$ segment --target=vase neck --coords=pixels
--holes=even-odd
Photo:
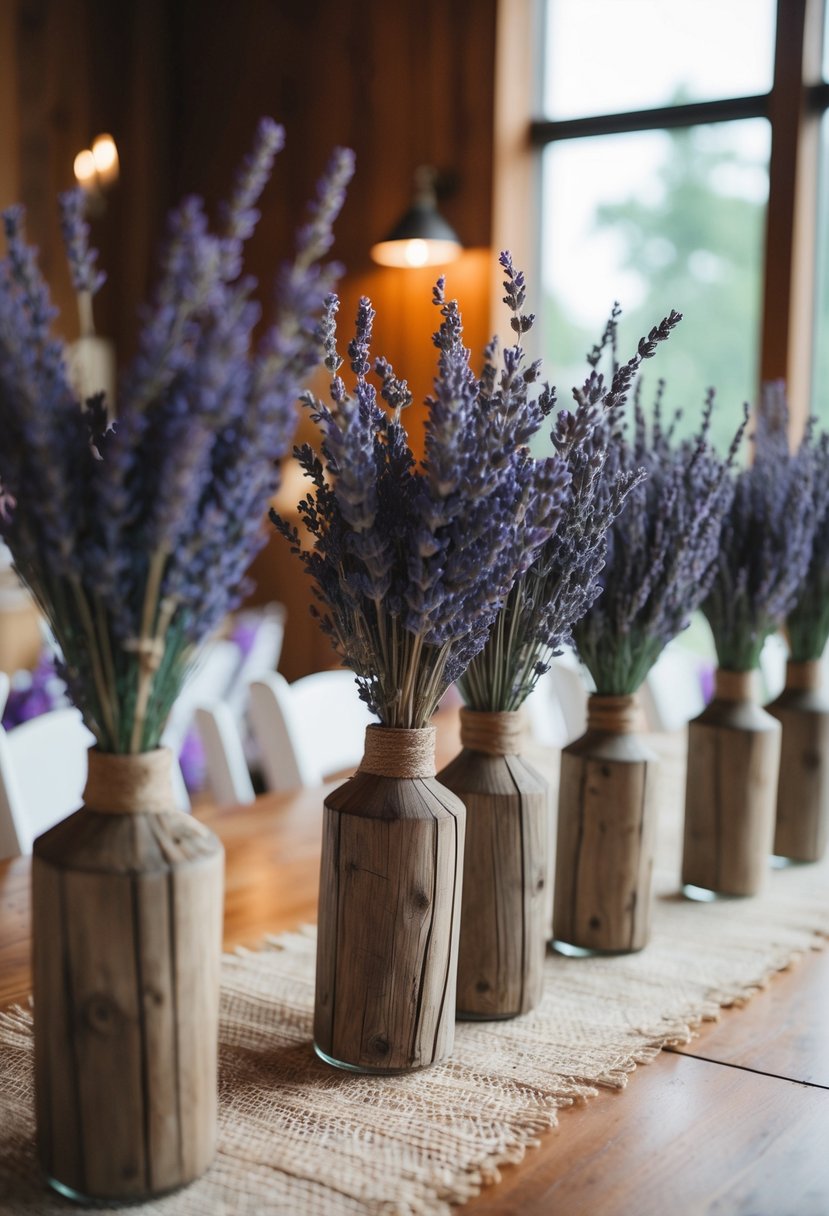
[[[519,711],[486,712],[462,708],[460,712],[460,736],[462,746],[469,750],[494,756],[517,755],[522,751],[525,737],[525,724],[524,715]]]
[[[114,814],[166,813],[177,810],[172,785],[172,754],[168,748],[159,748],[148,752],[132,754],[117,754],[101,752],[93,748],[88,752],[88,774],[83,799],[85,809]]]
[[[822,665],[820,660],[813,660],[798,662],[789,659],[787,663],[786,676],[786,689],[800,691],[818,691],[822,685]]]
[[[588,698],[587,717],[587,726],[589,730],[615,734],[630,734],[635,732],[639,725],[638,709],[634,695],[622,696],[608,696],[593,694]]]
[[[358,768],[361,772],[379,776],[397,778],[423,778],[434,777],[436,773],[435,754],[436,728],[432,726],[414,729],[393,728],[370,724],[366,729],[364,756]]]
[[[757,683],[755,671],[734,671],[718,668],[715,674],[715,696],[717,700],[730,702],[753,701],[757,699]]]

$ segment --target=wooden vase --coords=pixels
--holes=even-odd
[[[587,733],[562,751],[554,896],[553,944],[560,952],[572,954],[625,953],[641,950],[650,938],[651,888],[656,820],[654,777],[657,758],[636,732],[637,714],[633,696],[593,696],[589,697]]]
[[[35,840],[32,879],[35,1088],[38,1156],[52,1186],[72,1198],[117,1201],[146,1199],[194,1180],[211,1164],[215,1149],[217,1110],[217,1050],[224,852],[217,838],[189,815],[176,811],[170,777],[171,754],[165,749],[138,755],[112,755],[91,751],[83,808]]]
[[[780,769],[777,791],[776,821],[773,848],[775,856],[802,862],[816,862],[825,854],[829,824],[829,699],[821,688],[821,663],[817,660],[808,662],[788,662],[786,687],[777,699],[765,708],[782,726]]]
[[[550,792],[548,783],[520,756],[524,732],[522,715],[516,712],[490,713],[461,709],[461,752],[439,775],[439,780],[463,800],[467,813],[462,906],[458,966],[457,1011],[461,1018],[488,1019],[509,1018],[531,1010],[540,1000],[543,988],[543,965],[546,949],[545,913],[546,863]]]
[[[395,1074],[421,1068],[447,1058],[453,1047],[465,818],[464,804],[435,779],[435,729],[406,730],[368,726],[364,756],[357,774],[325,799],[324,810],[313,1044],[319,1057],[336,1066],[364,1073]]]
[[[753,700],[753,672],[717,671],[714,701],[689,725],[682,880],[686,895],[703,899],[713,895],[748,896],[756,894],[764,884],[772,846],[781,741],[781,724]]]

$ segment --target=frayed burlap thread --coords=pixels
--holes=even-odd
[[[497,1179],[501,1164],[518,1161],[556,1123],[559,1110],[592,1097],[602,1088],[623,1089],[636,1066],[650,1062],[664,1046],[686,1043],[702,1021],[717,1018],[721,1006],[743,1003],[797,955],[823,943],[829,931],[829,862],[773,872],[764,895],[748,900],[695,905],[678,898],[682,772],[666,764],[665,781],[652,942],[642,953],[614,958],[547,958],[544,997],[534,1012],[505,1022],[458,1024],[454,1054],[449,1062],[405,1077],[377,1078],[351,1075],[328,1068],[315,1057],[311,1044],[315,940],[314,929],[275,938],[258,951],[239,951],[224,958],[220,1046],[220,1120],[218,1157],[209,1174],[179,1193],[130,1210],[159,1216],[449,1216],[450,1204],[463,1202]],[[47,1191],[37,1174],[33,1148],[31,1019],[27,1010],[0,1015],[0,1212],[66,1216],[67,1206]]]

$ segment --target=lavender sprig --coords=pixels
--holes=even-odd
[[[525,368],[520,344],[506,350],[499,367],[491,361],[480,380],[472,372],[457,301],[447,300],[441,278],[433,295],[442,319],[434,338],[439,360],[433,395],[427,402],[425,460],[417,467],[401,417],[412,397],[384,359],[373,362],[381,394],[370,380],[372,309],[367,299],[360,302],[355,336],[348,351],[354,389],[349,391],[339,373],[342,363],[335,344],[336,297],[329,298],[321,328],[331,380],[330,403],[306,398],[320,433],[320,454],[307,445],[295,454],[313,486],[298,507],[314,545],[303,549],[297,530],[272,512],[272,518],[314,581],[320,623],[346,665],[353,669],[363,698],[387,726],[415,728],[426,724],[444,690],[457,679],[484,644],[491,625],[513,583],[557,527],[568,475],[560,456],[534,461],[525,445],[544,417],[544,408],[528,392],[538,374],[535,365]],[[501,260],[517,293],[521,283],[507,254]],[[514,316],[522,316],[518,302],[509,304]]]
[[[822,657],[829,639],[829,433],[823,431],[813,439],[814,472],[813,493],[813,507],[815,526],[811,556],[806,574],[797,592],[796,602],[785,618],[791,660],[795,662],[815,661]]]
[[[574,627],[593,604],[601,589],[600,577],[605,561],[607,532],[645,473],[638,465],[621,463],[617,449],[622,437],[622,415],[634,377],[643,359],[650,358],[680,320],[680,314],[672,313],[640,341],[637,352],[625,365],[616,363],[616,324],[619,311],[616,305],[599,345],[594,348],[588,360],[594,369],[583,386],[573,390],[575,409],[558,412],[551,435],[553,446],[569,472],[569,484],[564,497],[560,525],[516,583],[481,655],[472,662],[460,685],[469,707],[485,711],[508,711],[518,709],[564,644],[571,642]],[[613,358],[610,384],[596,368],[603,351],[609,347]],[[542,407],[549,412],[555,399],[548,389]]]
[[[643,414],[638,384],[632,419],[613,448],[609,465],[619,471],[643,468],[648,476],[630,493],[625,509],[610,526],[601,594],[573,630],[576,649],[602,695],[630,695],[638,689],[666,644],[689,624],[690,617],[704,599],[715,575],[722,523],[734,493],[730,474],[747,420],[743,420],[725,457],[718,456],[709,442],[715,393],[709,392],[698,431],[693,438],[673,443],[680,410],[665,429],[662,414],[664,385],[660,384],[650,423]]]
[[[816,508],[815,485],[815,451],[811,424],[796,451],[790,454],[788,439],[788,414],[782,384],[765,386],[754,435],[755,455],[752,464],[735,475],[733,500],[724,520],[714,580],[702,609],[712,629],[720,668],[747,672],[757,667],[765,639],[780,626],[795,605],[811,559],[814,532],[822,511]]]
[[[261,518],[295,427],[294,403],[303,378],[322,354],[317,322],[337,267],[319,264],[354,163],[350,153],[336,153],[300,234],[295,257],[278,275],[276,319],[257,344],[252,339],[261,311],[253,299],[255,281],[241,274],[242,249],[257,220],[256,204],[282,140],[280,127],[263,119],[252,151],[241,169],[219,233],[211,232],[201,199],[188,199],[171,215],[158,285],[144,317],[136,358],[121,379],[117,424],[110,424],[101,398],[79,404],[66,379],[63,347],[50,336],[52,309],[33,254],[22,238],[22,213],[16,208],[5,215],[8,255],[0,265],[0,421],[5,439],[0,455],[0,532],[13,552],[16,566],[48,618],[63,654],[63,675],[103,751],[141,751],[156,746],[197,644],[237,602],[244,591],[243,574],[264,540]],[[90,294],[98,279],[76,197],[63,199],[64,226],[76,289]]]

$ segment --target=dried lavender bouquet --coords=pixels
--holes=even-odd
[[[682,412],[677,410],[667,425],[663,425],[663,386],[660,382],[650,424],[643,413],[640,391],[635,395],[632,434],[625,430],[612,450],[610,465],[617,470],[645,469],[647,478],[631,492],[624,512],[611,524],[601,594],[573,629],[577,652],[593,678],[598,695],[623,696],[636,692],[667,643],[688,626],[692,613],[699,607],[714,580],[722,527],[734,493],[731,472],[745,427],[744,417],[725,456],[718,455],[710,443],[710,425],[716,397],[709,391],[696,436],[676,442],[674,438]]]
[[[701,608],[712,629],[720,669],[744,673],[757,669],[765,640],[781,625],[794,606],[809,569],[816,526],[822,513],[815,505],[816,452],[813,428],[809,424],[795,453],[790,452],[788,436],[788,412],[781,384],[765,388],[762,404],[756,416],[753,463],[735,474],[733,499],[724,519],[713,581]]]
[[[134,753],[155,748],[198,643],[240,598],[245,569],[262,542],[261,516],[279,478],[275,462],[285,451],[294,432],[294,403],[303,378],[320,357],[317,322],[336,270],[324,261],[353,161],[350,151],[335,152],[298,236],[294,258],[278,272],[274,321],[255,345],[252,336],[261,311],[252,297],[256,281],[242,272],[243,248],[259,217],[255,207],[283,140],[282,128],[265,118],[221,214],[219,232],[210,231],[202,200],[188,197],[172,214],[155,294],[144,315],[136,357],[122,377],[116,404],[98,396],[78,402],[68,379],[63,345],[52,334],[53,309],[33,251],[24,241],[22,207],[4,213],[8,254],[0,266],[0,482],[2,489],[1,535],[11,549],[18,572],[43,610],[60,647],[69,691],[103,752]],[[102,280],[88,241],[81,196],[72,192],[61,199],[63,225],[74,286],[87,309]]]
[[[572,641],[574,624],[590,609],[601,589],[600,575],[606,559],[608,530],[623,508],[627,497],[644,476],[642,464],[622,458],[624,410],[640,363],[653,356],[660,342],[665,341],[681,318],[673,312],[639,342],[636,354],[624,364],[615,364],[609,384],[597,367],[603,351],[609,343],[615,351],[617,307],[600,341],[588,358],[593,370],[582,387],[572,389],[576,409],[558,411],[551,437],[553,445],[570,473],[559,527],[516,582],[481,654],[471,663],[459,686],[469,707],[481,711],[516,711],[549,667],[551,657]]]
[[[823,656],[829,636],[829,433],[823,431],[814,439],[813,448],[813,507],[815,524],[810,562],[804,578],[798,589],[795,602],[786,617],[786,633],[788,637],[790,658],[795,664],[819,660]]]
[[[368,378],[373,311],[367,299],[361,300],[355,337],[347,349],[356,387],[350,395],[338,373],[342,361],[336,350],[336,297],[330,298],[324,320],[327,367],[332,374],[330,407],[310,396],[306,399],[321,433],[320,456],[308,445],[295,453],[314,488],[298,507],[314,547],[303,549],[297,530],[273,513],[272,518],[312,577],[322,609],[316,615],[344,663],[354,670],[361,696],[387,727],[416,728],[426,725],[446,687],[458,679],[485,642],[490,628],[517,576],[523,573],[559,524],[570,477],[561,455],[534,460],[526,445],[552,408],[553,396],[545,385],[536,399],[529,392],[540,372],[537,362],[525,367],[521,338],[533,321],[523,314],[523,277],[505,253],[501,258],[508,282],[506,301],[517,340],[496,363],[497,350],[490,345],[482,375],[476,378],[462,340],[462,322],[457,301],[445,299],[442,277],[433,293],[443,321],[433,339],[439,352],[434,394],[428,401],[424,463],[416,466],[402,418],[412,396],[384,358],[374,361],[384,407]]]

